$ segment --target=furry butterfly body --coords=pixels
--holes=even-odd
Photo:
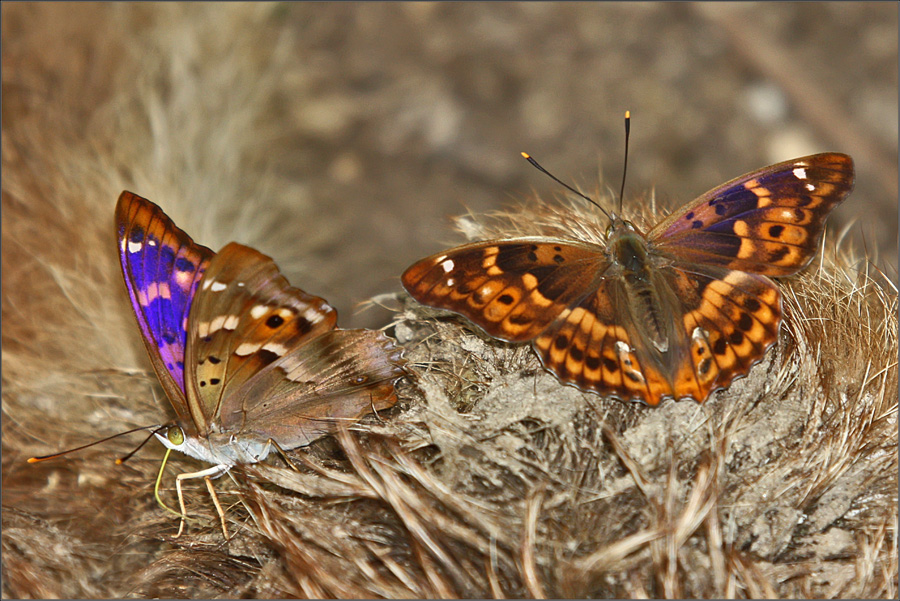
[[[807,265],[815,253],[828,214],[852,190],[854,175],[852,158],[843,154],[825,153],[779,163],[729,181],[682,207],[646,233],[614,214],[603,244],[568,238],[529,237],[473,243],[425,258],[408,268],[402,276],[403,287],[420,303],[462,314],[491,336],[510,342],[531,342],[545,367],[565,383],[603,395],[655,405],[668,398],[704,401],[712,392],[747,374],[777,339],[782,312],[780,291],[769,277],[791,275]]]
[[[195,242],[152,202],[124,191],[117,204],[116,221],[122,272],[152,365],[177,415],[177,424],[157,436],[167,447],[213,464],[213,468],[182,477],[208,477],[222,474],[236,464],[262,461],[276,445],[284,450],[300,447],[336,430],[337,422],[355,420],[370,412],[392,406],[397,400],[392,383],[403,373],[400,351],[383,332],[336,329],[337,312],[323,300],[290,285],[270,258],[246,246],[230,242],[218,254]]]

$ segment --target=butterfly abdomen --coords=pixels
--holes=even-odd
[[[630,226],[618,229],[609,240],[609,250],[611,263],[618,268],[612,271],[619,274],[624,292],[625,305],[633,318],[633,322],[642,336],[651,341],[656,350],[662,353],[668,352],[672,325],[663,313],[663,307],[659,297],[659,288],[654,281],[653,274],[654,266],[647,240]]]

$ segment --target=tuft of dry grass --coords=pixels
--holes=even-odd
[[[525,522],[518,526],[527,551],[516,588],[504,590],[505,595],[597,596],[726,597],[890,596],[896,589],[897,548],[887,533],[896,533],[897,507],[897,294],[888,281],[853,259],[854,253],[830,247],[817,264],[784,284],[786,312],[782,341],[750,375],[701,405],[670,402],[659,408],[632,407],[571,391],[538,369],[528,349],[487,341],[459,318],[412,306],[397,333],[419,343],[410,351],[426,406],[466,407],[467,426],[432,423],[432,437],[443,451],[454,449],[437,430],[479,432],[476,456],[494,459],[467,465],[469,480],[502,481],[491,469],[512,470],[527,456],[529,466],[542,466],[519,482],[523,489],[517,496]],[[538,201],[479,221],[472,214],[463,218],[461,230],[474,236],[559,235],[573,222],[584,228],[593,218],[579,209]],[[581,455],[567,455],[572,446],[581,447]],[[521,412],[507,422],[513,405]]]

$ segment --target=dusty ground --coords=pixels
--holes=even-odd
[[[463,239],[451,229],[450,215],[493,210],[537,192],[550,199],[560,191],[518,156],[525,149],[563,179],[593,191],[602,180],[618,190],[623,150],[622,114],[633,113],[626,202],[640,203],[652,187],[661,206],[675,207],[727,179],[773,162],[824,150],[847,152],[857,161],[857,190],[830,220],[829,245],[849,226],[844,244],[897,280],[897,5],[889,3],[647,4],[292,4],[262,5],[3,4],[3,596],[419,595],[890,596],[896,595],[896,289],[853,288],[860,259],[844,266],[849,277],[797,280],[797,321],[762,374],[783,374],[774,393],[746,384],[702,407],[677,402],[653,411],[582,396],[537,369],[530,351],[487,344],[454,321],[429,322],[414,308],[405,307],[400,335],[421,367],[419,386],[403,383],[404,400],[378,438],[318,444],[311,457],[352,480],[318,495],[309,480],[249,501],[257,522],[239,505],[229,515],[248,530],[224,549],[213,522],[194,527],[183,541],[172,544],[173,521],[151,499],[159,449],[115,471],[109,461],[131,445],[126,441],[38,469],[22,459],[162,418],[146,362],[118,274],[111,223],[115,198],[125,188],[157,201],[196,239],[216,249],[233,238],[273,255],[293,283],[334,303],[344,326],[380,327],[397,315],[386,309],[355,310],[372,295],[399,292],[398,274],[412,261]],[[209,516],[199,486],[190,509]],[[317,539],[338,524],[353,536]]]

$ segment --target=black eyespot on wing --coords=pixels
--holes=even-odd
[[[279,315],[272,315],[267,319],[266,323],[267,327],[274,329],[279,327],[284,324],[284,319]]]

